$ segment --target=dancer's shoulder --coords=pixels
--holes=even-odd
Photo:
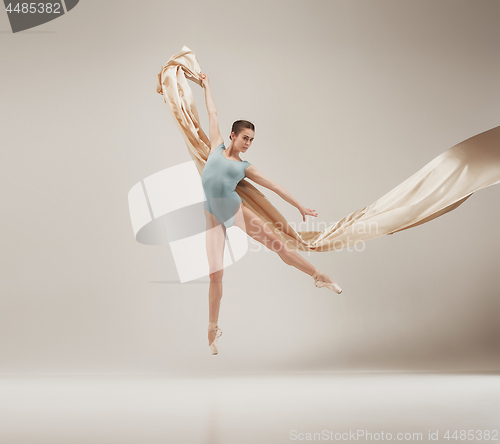
[[[216,142],[212,143],[211,144],[211,149],[210,154],[211,154],[221,147],[222,147],[223,150],[225,147],[223,140],[224,139],[218,139]]]

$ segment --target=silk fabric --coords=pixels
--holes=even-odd
[[[456,208],[478,190],[500,182],[500,125],[470,138],[450,148],[432,160],[406,180],[370,205],[351,213],[322,231],[295,231],[281,214],[258,189],[244,178],[235,189],[244,204],[264,220],[278,237],[284,241],[291,249],[322,252],[342,249],[356,244],[423,224]],[[182,50],[171,57],[158,74],[157,92],[162,95],[186,143],[189,153],[201,176],[210,151],[210,141],[201,127],[197,109],[188,80],[202,87],[198,75],[202,72],[194,52],[184,45]]]

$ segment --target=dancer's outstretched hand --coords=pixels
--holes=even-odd
[[[200,75],[200,79],[204,88],[207,86],[209,86],[209,82],[208,75],[207,75],[203,73],[201,74]]]
[[[303,221],[305,222],[305,216],[308,215],[317,217],[318,215],[315,210],[310,209],[300,205],[299,210],[303,217]]]

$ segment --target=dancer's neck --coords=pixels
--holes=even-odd
[[[234,155],[237,151],[233,148],[232,143],[225,149],[228,158],[232,158],[233,160],[237,160],[235,159],[242,161],[240,160],[243,160],[238,157],[235,158]]]

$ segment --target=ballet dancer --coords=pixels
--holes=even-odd
[[[209,295],[209,315],[208,338],[209,346],[213,355],[218,355],[218,339],[222,333],[218,325],[220,302],[222,295],[223,257],[226,235],[226,229],[234,225],[238,227],[251,237],[279,255],[284,262],[313,277],[316,287],[325,287],[339,294],[343,291],[338,284],[315,267],[295,251],[290,249],[282,240],[278,238],[265,222],[244,204],[235,189],[238,182],[245,177],[277,194],[286,201],[297,208],[305,221],[305,215],[317,217],[317,212],[302,205],[282,186],[263,176],[254,165],[240,158],[240,155],[246,153],[254,140],[255,129],[253,124],[245,120],[238,120],[233,123],[230,136],[231,141],[227,148],[219,130],[217,111],[212,95],[207,74],[202,73],[199,78],[205,91],[206,104],[209,117],[209,136],[211,149],[202,174],[202,184],[207,200],[203,203],[207,224],[206,238],[210,280]]]

